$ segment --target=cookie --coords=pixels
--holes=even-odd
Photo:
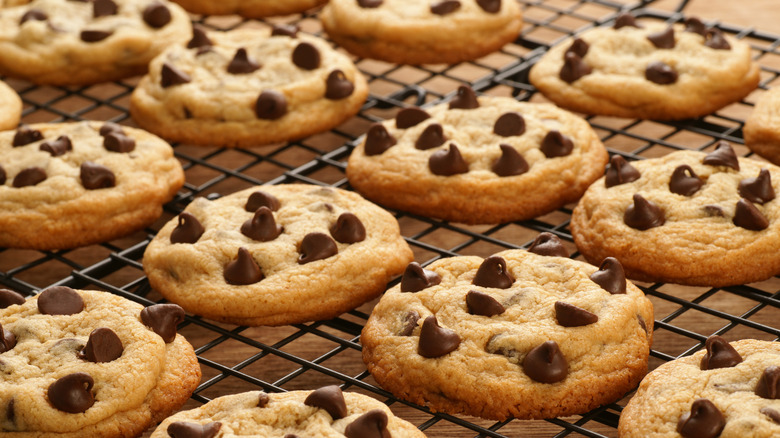
[[[530,82],[548,98],[561,107],[582,113],[644,119],[675,120],[707,115],[730,103],[740,100],[757,87],[759,79],[759,66],[753,59],[750,47],[747,43],[723,34],[719,29],[707,26],[695,18],[689,18],[685,23],[669,25],[657,22],[637,22],[631,15],[621,15],[612,27],[600,27],[589,30],[550,49],[530,70]]]
[[[26,300],[22,296],[7,290],[0,291],[0,380],[0,436],[27,438],[135,437],[151,425],[165,418],[184,404],[200,382],[201,371],[192,347],[176,330],[177,324],[183,321],[184,313],[180,307],[170,304],[159,304],[147,308],[107,292],[78,290],[56,285]]]
[[[331,39],[350,52],[358,56],[405,64],[452,63],[476,59],[495,51],[516,39],[522,27],[522,15],[519,4],[512,0],[452,0],[411,2],[407,0],[331,0],[323,9],[320,17],[324,28]]]
[[[362,142],[351,154],[346,171],[350,184],[368,198],[382,205],[422,215],[471,224],[504,222],[532,218],[556,209],[579,198],[589,185],[601,175],[608,158],[606,150],[596,134],[583,119],[549,104],[534,104],[503,97],[476,96],[470,88],[462,86],[452,101],[425,109],[413,107],[400,110],[395,118],[371,126]]]
[[[350,191],[300,184],[286,184],[249,188],[213,201],[198,197],[178,216],[165,225],[147,247],[143,260],[144,269],[152,286],[169,300],[179,304],[188,311],[211,319],[243,325],[280,325],[332,318],[379,295],[393,276],[400,274],[412,259],[412,251],[400,235],[398,223],[392,215]]]
[[[570,227],[576,246],[590,263],[611,255],[621,261],[629,278],[645,281],[719,287],[760,281],[780,273],[780,255],[775,249],[780,247],[780,200],[775,199],[775,193],[780,191],[780,168],[770,164],[736,156],[731,146],[722,141],[714,152],[677,151],[660,158],[628,162],[618,156],[613,157],[604,177],[590,187],[573,211]]]
[[[545,418],[581,413],[618,399],[637,385],[646,372],[653,325],[652,304],[637,287],[626,280],[616,259],[605,259],[600,268],[564,257],[566,251],[553,234],[541,234],[530,250],[507,250],[484,259],[474,256],[459,256],[439,260],[424,268],[414,262],[407,267],[400,284],[387,291],[376,306],[362,332],[363,359],[378,384],[400,398],[449,414],[467,414],[495,420]]]
[[[131,117],[141,126],[170,140],[196,144],[241,147],[292,140],[333,128],[358,112],[365,100],[368,92],[367,82],[348,57],[334,50],[323,40],[288,29],[242,29],[225,32],[208,32],[196,27],[194,38],[185,45],[173,45],[152,61],[149,71],[132,94],[130,108]]]
[[[775,164],[780,164],[780,88],[772,88],[761,95],[749,117],[745,121],[743,130],[745,145],[753,151]]]
[[[173,0],[188,11],[199,14],[214,15],[223,15],[236,14],[248,18],[258,18],[281,15],[287,15],[302,12],[320,5],[328,0],[233,0],[227,1],[205,0]]]
[[[365,395],[349,392],[343,393],[338,386],[332,385],[312,391],[294,391],[268,394],[260,391],[254,391],[219,397],[195,409],[178,413],[162,422],[152,434],[150,438],[169,438],[195,437],[210,438],[220,436],[322,437],[373,438],[400,437],[421,438],[426,436],[410,423],[395,416],[385,404]]]
[[[25,248],[45,250],[71,248],[112,240],[149,225],[162,214],[162,204],[169,201],[184,183],[184,173],[170,146],[161,139],[142,130],[99,122],[77,122],[73,123],[24,125],[16,130],[0,132],[0,247]]]
[[[3,110],[0,114],[0,131],[15,128],[20,120],[22,108],[22,102],[20,98],[13,89],[0,80],[0,106]]]
[[[191,37],[189,16],[181,7],[165,0],[103,0],[86,2],[66,0],[34,0],[28,4],[3,9],[0,15],[0,74],[28,80],[37,84],[66,85],[82,85],[115,80],[147,72],[147,64],[167,46],[174,43],[186,41]]]
[[[712,336],[706,340],[706,349],[689,356],[665,363],[646,376],[636,393],[621,413],[618,431],[621,438],[662,438],[666,437],[701,438],[766,438],[780,436],[780,347],[780,343],[746,339],[729,343],[719,336]]]

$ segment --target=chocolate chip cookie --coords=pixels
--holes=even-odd
[[[368,198],[382,205],[423,215],[464,223],[496,223],[527,219],[546,213],[578,199],[589,185],[601,175],[608,158],[606,150],[594,131],[583,119],[549,104],[534,104],[503,97],[476,96],[470,88],[462,86],[450,102],[424,109],[413,107],[400,110],[395,118],[371,126],[362,142],[351,154],[346,172],[351,185]]]
[[[390,279],[401,272],[412,259],[412,251],[400,235],[398,223],[392,215],[350,191],[300,184],[286,184],[251,188],[211,201],[198,197],[177,217],[164,226],[148,246],[143,259],[144,269],[152,286],[167,298],[193,313],[217,320],[243,325],[281,325],[331,318],[356,307],[381,293]]]
[[[302,12],[320,5],[328,0],[231,0],[227,1],[207,0],[173,0],[189,12],[210,15],[222,15],[235,14],[250,18],[258,18],[281,15],[287,15]]]
[[[775,199],[775,193],[780,191],[780,167],[746,158],[738,158],[729,144],[721,142],[713,152],[677,151],[661,158],[627,162],[619,156],[613,157],[604,177],[592,184],[572,213],[571,231],[578,248],[590,262],[594,263],[609,255],[620,260],[630,278],[643,281],[656,281],[705,286],[727,286],[763,280],[780,273],[780,254],[774,250],[780,246],[780,200]]]
[[[375,438],[398,437],[421,438],[426,436],[410,423],[395,416],[386,405],[368,396],[349,392],[343,393],[338,386],[326,386],[313,391],[296,391],[268,394],[264,392],[254,391],[219,397],[198,408],[178,413],[162,422],[152,434],[150,438],[179,438],[188,437],[211,438],[219,436],[239,436],[320,437]]]
[[[745,144],[753,151],[775,164],[780,164],[780,88],[772,88],[761,95],[749,117],[746,120],[743,129]]]
[[[759,79],[759,67],[752,57],[750,46],[694,18],[672,25],[656,22],[637,21],[631,15],[621,15],[612,26],[591,29],[550,49],[530,71],[530,81],[548,98],[561,107],[584,113],[643,119],[673,120],[697,117],[709,114],[730,103],[740,100],[757,87]]]
[[[233,147],[250,146],[292,140],[330,129],[357,113],[364,102],[368,91],[367,82],[348,57],[336,51],[321,39],[288,29],[242,29],[225,32],[209,32],[195,27],[195,37],[185,45],[174,45],[152,61],[149,71],[132,94],[130,113],[139,125],[170,140],[197,144]]]
[[[321,13],[322,23],[330,38],[350,52],[362,57],[374,58],[396,63],[416,64],[437,63],[454,63],[475,59],[497,50],[517,37],[522,26],[522,16],[519,4],[513,0],[458,0],[424,1],[392,0],[330,0]]]
[[[37,84],[80,85],[110,81],[146,72],[149,61],[170,44],[186,41],[190,38],[190,18],[182,8],[165,0],[103,0],[86,2],[65,0],[34,0],[27,4],[3,9],[0,15],[0,74],[26,79]]]
[[[706,340],[706,349],[662,365],[645,377],[636,393],[622,412],[618,429],[621,438],[661,438],[665,437],[702,438],[766,438],[780,436],[780,343],[747,339],[729,343],[719,336],[712,336]]]
[[[15,128],[20,120],[22,108],[22,101],[15,91],[2,81],[0,81],[0,108],[2,108],[2,112],[0,112],[0,131]]]
[[[507,250],[484,259],[473,256],[449,257],[422,268],[418,263],[409,264],[399,285],[387,291],[374,309],[362,333],[363,359],[372,375],[381,386],[400,398],[450,414],[465,414],[500,420],[512,417],[523,419],[563,416],[581,413],[618,399],[637,384],[646,373],[653,326],[652,304],[639,289],[625,279],[619,262],[609,257],[598,267],[564,257],[566,251],[556,237],[548,233],[540,235],[529,250]]]
[[[0,132],[0,247],[25,248],[47,250],[69,248],[107,241],[124,235],[149,225],[161,215],[163,203],[168,202],[183,184],[184,173],[170,146],[161,139],[142,130],[101,122],[79,122],[73,123],[23,125],[16,130]]]
[[[112,438],[139,436],[146,428],[171,414],[187,400],[199,383],[201,372],[192,347],[175,329],[185,316],[181,307],[171,304],[159,304],[147,308],[107,292],[80,290],[57,286],[46,289],[37,295],[26,299],[12,291],[0,290],[0,413],[0,435],[9,437]]]

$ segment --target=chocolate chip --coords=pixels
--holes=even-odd
[[[205,424],[201,424],[178,421],[170,424],[166,430],[169,436],[173,438],[214,438],[221,428],[222,424],[221,422],[210,422]]]
[[[535,239],[528,249],[529,252],[539,255],[548,256],[569,257],[569,253],[563,245],[559,237],[549,232],[541,232]]]
[[[673,49],[675,46],[675,36],[673,27],[669,26],[666,30],[654,33],[647,35],[647,39],[657,48],[664,49]]]
[[[592,73],[592,69],[580,56],[573,52],[566,52],[564,55],[564,63],[560,71],[559,76],[562,80],[568,83],[572,83],[584,76]]]
[[[239,247],[237,254],[237,258],[227,263],[224,269],[223,276],[227,283],[233,285],[245,285],[257,283],[264,278],[264,274],[253,258],[250,252],[245,247]]]
[[[266,207],[260,207],[255,212],[253,217],[244,222],[240,229],[242,234],[256,241],[265,242],[276,239],[282,233],[282,227],[276,224],[272,211]]]
[[[357,2],[360,7],[367,8],[375,8],[380,6],[383,2],[383,0],[357,0]]]
[[[472,88],[466,85],[462,85],[458,87],[456,94],[449,103],[449,109],[473,109],[479,107],[479,103],[476,94]]]
[[[275,24],[272,29],[271,36],[285,36],[295,38],[300,29],[297,25],[293,24]]]
[[[386,413],[380,409],[372,409],[354,420],[353,422],[346,426],[344,434],[346,438],[391,438],[391,435],[387,428],[388,424],[388,417]]]
[[[595,323],[599,320],[597,315],[574,305],[560,301],[556,301],[554,305],[555,317],[559,325],[566,327],[579,327]]]
[[[771,181],[771,176],[768,169],[760,169],[759,175],[754,178],[748,178],[740,181],[738,188],[739,195],[744,198],[754,203],[763,204],[772,200],[775,198],[775,193]]]
[[[103,40],[107,38],[113,34],[113,32],[100,30],[83,30],[80,34],[81,40],[88,43],[98,42]]]
[[[112,0],[94,0],[93,5],[93,17],[96,18],[104,16],[108,16],[117,14],[118,8],[117,4]]]
[[[715,28],[711,28],[707,30],[705,38],[706,40],[704,44],[707,47],[718,50],[730,50],[731,46],[725,38],[723,34],[719,29]]]
[[[122,356],[124,348],[120,339],[114,331],[109,328],[103,327],[93,330],[90,334],[88,340],[84,348],[79,353],[79,357],[95,363],[101,363],[110,362]]]
[[[602,262],[599,268],[599,270],[590,275],[590,279],[611,294],[625,294],[627,284],[624,270],[621,263],[616,258],[610,257],[606,257]]]
[[[710,401],[704,398],[695,400],[692,404],[690,412],[684,413],[679,420],[677,426],[677,431],[685,438],[714,438],[719,436],[725,425],[725,419],[723,415],[715,405]]]
[[[443,144],[447,139],[444,134],[442,126],[437,123],[432,123],[424,129],[415,143],[415,148],[421,150],[425,150],[437,147]]]
[[[272,120],[279,119],[287,113],[287,101],[285,95],[278,91],[274,90],[265,90],[259,95],[255,105],[255,110],[256,116],[260,119]]]
[[[4,168],[0,165],[0,185],[1,185],[5,184],[6,180],[6,173]]]
[[[121,125],[113,122],[106,122],[98,129],[99,135],[104,137],[112,133],[117,133],[122,135],[126,135]]]
[[[164,88],[184,84],[191,82],[191,79],[189,75],[167,62],[163,64],[161,71],[161,86]]]
[[[780,366],[773,365],[766,368],[763,372],[759,380],[755,389],[755,394],[766,399],[780,399]]]
[[[505,309],[503,305],[499,303],[496,299],[485,293],[471,289],[466,296],[466,301],[468,313],[474,315],[478,315],[490,317],[504,313]]]
[[[660,61],[655,61],[648,64],[648,65],[645,71],[645,76],[647,80],[660,85],[668,85],[676,82],[678,78],[678,74],[672,67],[665,63]]]
[[[26,22],[31,20],[36,21],[45,21],[48,19],[48,15],[44,12],[40,10],[36,9],[30,9],[23,14],[19,22],[20,26]]]
[[[127,153],[133,151],[135,148],[135,139],[118,132],[111,132],[104,136],[103,146],[106,150],[119,153]]]
[[[580,38],[577,38],[573,40],[572,44],[568,47],[564,53],[570,52],[575,54],[582,58],[586,55],[589,49],[589,44]]]
[[[354,86],[352,82],[347,79],[343,71],[336,69],[329,74],[326,80],[326,87],[325,98],[333,100],[337,100],[345,98],[351,95],[354,90]]]
[[[769,220],[757,209],[753,203],[746,199],[742,198],[737,202],[736,206],[735,215],[733,219],[733,223],[738,226],[749,230],[758,231],[765,229],[769,226]]]
[[[42,181],[46,180],[47,176],[46,171],[39,167],[32,167],[21,170],[16,176],[15,175],[12,185],[17,188],[36,185]]]
[[[706,351],[700,362],[700,368],[703,370],[710,370],[714,369],[732,367],[742,362],[742,357],[726,340],[719,336],[713,335],[708,338],[705,343]]]
[[[84,303],[82,297],[74,290],[65,286],[55,286],[46,289],[39,294],[37,298],[37,307],[42,314],[53,315],[71,315],[79,313],[84,309]]]
[[[301,242],[299,250],[298,264],[304,264],[328,258],[338,253],[338,249],[336,244],[332,238],[324,233],[314,232],[306,235]]]
[[[492,164],[491,169],[493,172],[499,176],[506,177],[518,175],[522,174],[528,171],[529,165],[519,152],[515,148],[508,144],[500,144],[499,146],[502,152],[501,156]]]
[[[703,207],[704,211],[708,216],[713,217],[725,217],[725,213],[724,211],[720,206],[716,205],[708,204]]]
[[[605,185],[607,188],[635,181],[641,177],[640,172],[620,155],[613,155],[610,160],[610,163],[605,172]]]
[[[292,62],[301,69],[308,70],[313,70],[319,68],[321,61],[320,51],[313,45],[307,42],[300,42],[292,52]]]
[[[266,207],[273,211],[279,210],[281,204],[277,197],[262,191],[256,191],[250,195],[246,204],[245,205],[245,210],[249,212],[254,212],[261,207]]]
[[[270,401],[268,394],[264,392],[260,392],[258,396],[258,402],[256,406],[259,408],[265,408],[268,404]]]
[[[498,135],[503,137],[516,136],[522,135],[525,131],[525,122],[523,117],[519,114],[515,112],[509,112],[501,115],[495,122],[493,132]]]
[[[441,278],[439,274],[431,270],[424,269],[418,262],[411,262],[405,270],[401,280],[400,287],[401,292],[417,292],[432,286],[437,285],[441,282]]]
[[[343,418],[347,415],[347,409],[345,400],[341,389],[336,385],[330,385],[318,389],[311,392],[304,401],[305,405],[323,409],[329,413],[333,420],[337,420]]]
[[[559,348],[556,342],[552,341],[547,341],[529,351],[523,360],[522,365],[524,371],[532,380],[543,383],[554,383],[564,380],[568,374],[568,363]]]
[[[15,403],[15,399],[12,397],[9,402],[6,409],[6,418],[9,422],[13,424],[15,421],[15,411],[14,407]]]
[[[638,314],[637,313],[637,318],[639,325],[643,330],[646,334],[649,334],[648,328],[646,323],[642,315]]]
[[[349,244],[359,242],[365,240],[366,236],[366,230],[359,218],[351,212],[344,212],[339,216],[334,224],[329,229],[331,235],[337,242]]]
[[[181,243],[193,244],[201,237],[205,230],[201,223],[191,213],[183,212],[178,215],[178,224],[172,231],[170,237],[170,242],[174,244]]]
[[[617,17],[613,26],[615,30],[624,27],[632,27],[639,28],[643,27],[636,22],[636,18],[632,15],[628,13],[620,13]]]
[[[669,184],[669,188],[671,192],[685,196],[691,196],[697,192],[701,188],[704,183],[695,173],[689,165],[679,165],[673,172]]]
[[[80,165],[80,179],[85,189],[92,190],[114,187],[116,184],[114,173],[108,168],[99,164],[86,161]]]
[[[95,382],[90,375],[82,372],[78,372],[70,374],[58,379],[48,387],[47,394],[49,400],[54,407],[59,410],[70,413],[83,413],[94,404],[94,396],[91,391]]]
[[[460,9],[461,5],[460,1],[456,0],[443,0],[436,3],[430,5],[430,10],[433,14],[440,15],[446,15],[454,12],[459,9]]]
[[[449,148],[436,151],[428,159],[429,168],[433,174],[443,176],[450,176],[458,174],[467,173],[469,170],[468,163],[466,163],[457,147],[454,143],[450,143]]]
[[[624,214],[624,223],[633,229],[645,230],[665,224],[665,216],[664,212],[659,206],[652,202],[647,200],[638,193],[633,195],[633,202],[626,210]]]
[[[21,125],[17,130],[14,136],[12,143],[13,147],[17,147],[26,145],[35,142],[42,140],[44,138],[41,132],[37,130],[33,129],[26,125]]]
[[[14,334],[10,331],[3,328],[0,323],[0,354],[11,350],[16,344],[16,338]]]
[[[424,320],[420,333],[418,348],[418,354],[427,358],[434,358],[443,356],[457,349],[461,342],[460,337],[452,330],[446,328],[440,327],[435,316],[431,315]]]
[[[406,129],[414,126],[431,117],[428,113],[418,107],[408,107],[410,108],[405,108],[399,111],[396,116],[396,128],[401,129]]]
[[[719,141],[719,142],[715,150],[706,155],[703,160],[703,164],[714,166],[723,166],[738,170],[740,169],[739,162],[735,152],[729,143],[725,141]]]
[[[418,322],[421,317],[417,311],[411,310],[405,316],[403,321],[403,325],[401,329],[398,333],[398,336],[411,336],[414,330],[418,326]]]
[[[39,150],[47,152],[52,156],[60,156],[72,150],[72,144],[70,140],[67,136],[63,135],[52,141],[43,142],[39,147]]]
[[[235,74],[246,74],[251,73],[259,69],[260,66],[254,59],[250,58],[245,48],[238,48],[233,58],[228,65],[227,68],[228,73]]]
[[[491,13],[496,13],[500,11],[501,5],[501,0],[477,0],[477,4],[486,12]]]
[[[762,407],[759,412],[767,416],[775,423],[780,425],[780,411],[767,407]]]
[[[187,44],[187,48],[200,48],[213,46],[213,42],[208,38],[205,28],[197,24],[193,24],[192,30],[193,36]]]
[[[166,6],[159,2],[155,1],[148,5],[144,10],[142,14],[143,20],[151,27],[158,29],[168,24],[172,18],[170,11]]]
[[[367,156],[371,156],[380,155],[397,143],[396,138],[390,134],[383,124],[379,123],[373,123],[367,132],[364,150]]]
[[[13,305],[21,305],[26,301],[24,296],[14,291],[6,289],[0,289],[0,309],[4,309]]]
[[[548,132],[543,139],[540,148],[547,158],[562,157],[571,154],[573,147],[573,142],[569,137],[562,134],[556,130]]]
[[[158,304],[143,308],[140,313],[140,317],[143,324],[149,327],[167,343],[171,343],[175,340],[177,332],[177,326],[184,321],[185,315],[184,311],[179,305],[170,303]]]
[[[699,18],[695,17],[690,17],[685,20],[685,27],[684,31],[689,32],[696,33],[702,36],[706,36],[706,31],[707,27]]]
[[[508,272],[506,262],[501,256],[494,255],[484,259],[477,271],[472,283],[478,286],[505,289],[509,288],[514,282],[513,276]]]

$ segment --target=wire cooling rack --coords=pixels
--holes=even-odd
[[[473,62],[450,65],[406,66],[365,59],[354,60],[369,81],[371,93],[360,114],[333,130],[294,142],[237,150],[174,144],[175,152],[186,170],[186,184],[158,221],[149,228],[109,243],[65,251],[43,252],[0,248],[0,284],[29,295],[53,284],[109,291],[148,306],[163,299],[149,287],[140,264],[144,249],[157,230],[197,196],[222,196],[253,185],[298,182],[350,189],[344,174],[346,159],[370,123],[392,117],[400,108],[446,100],[460,84],[468,83],[480,93],[534,101],[544,100],[527,81],[528,70],[549,46],[590,27],[608,24],[622,11],[632,11],[639,17],[677,22],[687,2],[683,0],[675,12],[651,10],[653,1],[612,0],[523,0],[525,26],[520,37],[500,51]],[[256,389],[272,392],[314,388],[332,383],[377,398],[432,437],[560,437],[567,436],[614,437],[620,413],[628,398],[579,416],[538,421],[489,421],[476,418],[431,413],[425,408],[401,401],[377,387],[361,361],[359,334],[374,303],[368,303],[333,320],[273,328],[237,327],[189,316],[179,328],[196,349],[203,372],[202,383],[184,408],[193,408],[217,396]],[[665,284],[639,284],[654,303],[656,318],[650,368],[700,349],[708,335],[719,334],[730,340],[745,338],[776,340],[780,337],[780,277],[758,283],[725,288],[687,287]],[[742,123],[756,100],[772,82],[780,87],[780,36],[719,24],[720,29],[750,43],[762,68],[761,87],[744,101],[733,104],[712,115],[699,119],[668,123],[601,117],[587,117],[610,151],[630,159],[656,157],[678,149],[711,150],[719,140],[730,141],[741,156],[750,155],[742,143]],[[533,220],[491,226],[465,226],[394,211],[417,261],[425,264],[440,258],[458,255],[486,256],[503,249],[527,247],[539,232],[548,231],[560,236],[574,258],[579,258],[568,228],[572,204]],[[107,120],[134,126],[127,112],[129,96],[139,78],[84,87],[43,87],[3,77],[24,98],[24,123],[82,120]],[[206,27],[223,30],[280,23],[297,23],[304,32],[324,36],[315,12],[261,21],[227,17],[192,17]]]

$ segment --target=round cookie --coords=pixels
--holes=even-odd
[[[8,290],[1,290],[0,311],[0,415],[0,436],[19,438],[114,438],[139,436],[146,428],[168,416],[184,403],[199,384],[201,373],[193,348],[176,330],[176,325],[184,319],[184,311],[176,305],[162,304],[146,308],[123,298],[105,292],[81,290],[56,285],[29,299]]]
[[[218,436],[312,437],[383,438],[390,437],[421,438],[426,436],[410,423],[395,416],[386,405],[370,397],[356,393],[343,393],[336,385],[323,387],[313,391],[294,391],[268,394],[260,391],[254,391],[219,397],[198,408],[178,413],[162,422],[152,434],[150,438],[191,437],[212,438]],[[196,434],[184,434],[190,431]]]
[[[656,22],[638,24],[630,15],[621,15],[612,27],[600,27],[589,30],[550,49],[531,69],[529,79],[545,96],[561,107],[584,113],[643,119],[674,120],[697,117],[709,114],[730,103],[740,100],[757,87],[759,79],[759,66],[753,59],[749,45],[724,34],[714,27],[708,27],[696,18],[687,19],[685,24],[675,24],[671,26]]]
[[[107,241],[127,234],[154,222],[162,214],[162,204],[169,201],[184,183],[184,173],[170,146],[161,139],[142,130],[99,122],[79,122],[73,123],[24,125],[15,131],[0,132],[0,247],[25,248],[45,250],[69,248]]]
[[[766,438],[780,436],[780,347],[780,343],[746,339],[729,343],[718,336],[711,336],[706,343],[706,350],[663,364],[645,377],[636,393],[621,413],[618,431],[621,438],[716,438]]]
[[[605,176],[590,187],[573,211],[570,227],[576,246],[589,261],[596,262],[609,255],[621,261],[629,278],[644,281],[720,287],[763,280],[780,273],[780,254],[776,250],[780,245],[780,200],[775,199],[775,193],[780,191],[780,167],[746,158],[738,158],[727,143],[721,142],[716,150],[708,154],[696,151],[677,151],[661,158],[627,162],[618,156],[613,157]]]
[[[400,235],[398,223],[392,215],[350,191],[300,184],[286,184],[251,188],[211,201],[198,197],[178,216],[164,226],[147,247],[143,260],[144,269],[152,286],[170,301],[178,303],[188,311],[211,319],[243,325],[280,325],[332,318],[379,295],[393,276],[400,274],[412,258],[412,251]]]
[[[22,108],[22,101],[15,91],[2,81],[0,81],[0,106],[3,110],[0,114],[0,131],[15,128],[20,120]]]
[[[358,112],[364,102],[368,92],[367,82],[348,57],[336,51],[324,40],[298,32],[290,33],[267,29],[242,29],[225,32],[208,32],[196,27],[194,38],[186,45],[173,45],[151,62],[149,70],[131,96],[130,114],[139,125],[170,140],[195,144],[243,147],[292,140],[333,128]]]
[[[387,291],[374,309],[361,335],[364,361],[378,384],[400,398],[447,413],[473,415],[494,420],[545,418],[581,413],[618,399],[637,385],[646,372],[653,325],[652,304],[637,287],[626,281],[618,262],[607,258],[600,268],[564,257],[566,251],[552,234],[541,235],[530,250],[507,250],[484,259],[473,256],[453,257],[439,260],[424,268],[415,263],[409,265],[399,285]]]
[[[224,15],[235,14],[249,18],[258,18],[281,15],[285,15],[302,12],[320,5],[328,0],[231,0],[227,1],[205,0],[173,0],[188,11],[199,14],[212,15]]]
[[[320,15],[323,26],[331,39],[350,52],[359,56],[404,64],[454,63],[475,59],[500,49],[504,45],[516,39],[522,27],[522,14],[519,4],[513,0],[448,0],[438,1],[382,0],[330,0]]]
[[[745,145],[753,151],[775,164],[780,164],[780,88],[772,88],[761,95],[749,117],[745,121],[743,129]]]
[[[26,79],[37,84],[64,85],[82,85],[115,80],[146,72],[149,61],[170,44],[186,41],[191,37],[189,15],[180,7],[165,0],[104,0],[84,2],[67,0],[34,0],[28,4],[3,9],[0,15],[0,74]]]
[[[463,86],[452,101],[426,109],[408,108],[400,111],[396,118],[371,126],[361,144],[351,153],[346,171],[351,185],[368,198],[382,205],[427,216],[465,223],[495,223],[529,219],[553,210],[578,199],[591,183],[601,175],[608,156],[605,148],[595,133],[583,119],[549,104],[534,104],[503,97],[476,97],[471,89]]]

